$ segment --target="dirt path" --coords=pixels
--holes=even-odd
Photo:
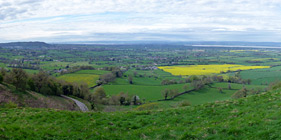
[[[89,111],[86,105],[83,103],[73,98],[63,95],[60,95],[63,97],[74,101],[80,109],[80,110],[84,112]]]

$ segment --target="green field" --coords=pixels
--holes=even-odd
[[[81,70],[76,72],[75,73],[65,74],[58,77],[56,78],[60,79],[70,82],[75,82],[77,83],[82,82],[87,83],[89,87],[92,87],[96,85],[96,81],[99,79],[99,75],[105,74],[110,72],[109,71],[97,70]]]
[[[138,95],[141,99],[145,99],[147,101],[153,101],[163,99],[162,92],[165,89],[177,89],[180,91],[178,92],[183,92],[183,86],[186,84],[176,84],[176,85],[158,86],[154,86],[136,85],[105,85],[103,86],[105,90],[108,95],[112,95],[117,94],[121,92],[127,93],[130,95]],[[191,88],[190,85],[189,88]]]
[[[5,66],[10,70],[14,67],[22,67],[30,74],[37,73],[41,70],[55,77],[69,82],[86,83],[91,87],[96,85],[96,81],[102,75],[112,72],[115,76],[117,71],[123,76],[118,75],[107,83],[102,83],[106,93],[109,96],[118,94],[122,92],[132,95],[137,95],[148,102],[163,99],[162,91],[166,89],[178,89],[179,92],[183,92],[183,83],[187,82],[191,90],[191,80],[188,81],[189,76],[181,76],[182,74],[191,72],[193,70],[187,69],[183,70],[176,76],[157,68],[164,67],[168,68],[185,66],[190,67],[196,67],[205,66],[199,69],[194,69],[195,74],[200,71],[209,71],[205,68],[212,67],[217,70],[214,75],[223,76],[224,82],[219,83],[215,80],[211,87],[205,86],[203,89],[186,94],[179,97],[172,101],[158,102],[162,105],[167,106],[174,106],[182,101],[188,101],[193,105],[230,99],[232,94],[244,86],[241,84],[232,84],[232,90],[227,89],[230,76],[241,79],[232,82],[245,84],[246,80],[251,81],[251,85],[245,85],[249,89],[263,89],[272,82],[281,79],[280,69],[281,71],[281,58],[279,49],[253,48],[231,48],[225,47],[215,48],[197,47],[177,45],[166,46],[158,45],[148,45],[144,46],[140,45],[117,46],[113,45],[67,45],[57,44],[49,49],[43,48],[34,50],[28,49],[19,49],[15,50],[11,48],[0,48],[1,52],[0,56],[1,60],[0,66]],[[261,68],[260,66],[271,66],[271,68],[266,69],[244,70],[239,73],[237,67],[232,73],[230,67],[225,69],[218,69],[218,66],[230,65],[233,66],[241,65],[242,67]],[[218,88],[224,88],[223,93],[219,93]],[[163,80],[169,80],[166,86],[161,84],[166,82]],[[129,77],[132,77],[132,83],[129,82]],[[80,67],[78,66],[92,66],[90,67]],[[63,68],[63,72],[57,71]],[[199,75],[199,79],[203,77]]]
[[[110,73],[110,71],[96,70],[81,70],[74,73],[75,74],[88,74],[101,75],[108,73]]]
[[[89,87],[95,86],[96,85],[96,81],[99,79],[99,75],[89,74],[67,74],[57,77],[59,79],[66,80],[64,81],[71,82],[75,82],[80,83],[78,82],[82,83],[81,82],[87,83]]]
[[[188,94],[186,94],[177,98],[172,102],[177,102],[183,100],[188,100],[192,105],[196,105],[205,103],[219,101],[231,99],[231,96],[238,90],[244,87],[243,86],[242,84],[233,84],[232,82],[231,86],[232,90],[228,90],[228,83],[214,83],[211,88],[207,86],[204,86],[206,87],[202,89],[197,91],[194,91]],[[266,87],[267,86],[251,85],[245,85],[246,88],[250,90],[251,89],[262,88],[262,89]],[[223,88],[223,93],[220,93],[218,89],[217,89],[218,87]]]
[[[41,67],[46,70],[50,70],[62,68],[63,69],[67,67],[67,66],[71,67],[78,66],[89,66],[88,62],[82,62],[84,61],[80,62],[57,62],[51,61],[53,62],[41,62]]]
[[[276,66],[278,67],[273,67],[269,69],[263,69],[247,71],[242,71],[241,74],[242,78],[247,79],[251,79],[253,84],[259,85],[262,84],[268,84],[272,82],[280,81],[281,77],[281,66]]]
[[[39,73],[39,70],[36,70],[24,69],[26,72],[30,74],[34,74]]]

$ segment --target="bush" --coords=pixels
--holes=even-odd
[[[149,110],[158,109],[159,107],[158,103],[147,103],[149,104],[144,104],[139,106],[136,108],[134,109],[138,111]]]
[[[271,90],[276,90],[280,88],[281,86],[281,82],[279,81],[274,82],[270,83],[269,88]]]
[[[189,101],[185,100],[181,102],[180,102],[178,106],[180,107],[191,106],[191,103]]]
[[[248,93],[247,95],[248,90],[245,88],[243,88],[239,90],[232,95],[232,98],[236,99],[240,98],[247,97]]]
[[[4,104],[3,107],[6,108],[17,108],[19,106],[17,104],[11,101],[9,101],[9,102]]]

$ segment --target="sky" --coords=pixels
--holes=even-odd
[[[23,41],[67,42],[86,41],[238,41],[261,42],[281,42],[281,0],[0,0],[0,42]]]

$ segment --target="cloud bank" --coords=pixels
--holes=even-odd
[[[24,41],[35,40],[51,42],[84,41],[121,41],[144,40],[186,41],[272,41],[276,42],[281,41],[281,1],[277,0],[236,0],[232,1],[226,0],[133,0],[36,0],[4,0],[0,2],[0,41]]]

